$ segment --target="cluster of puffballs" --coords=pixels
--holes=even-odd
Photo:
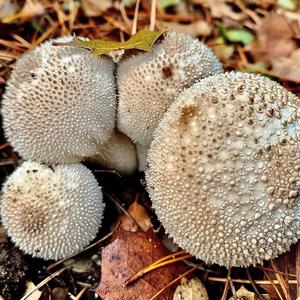
[[[117,64],[108,56],[94,56],[87,50],[63,44],[73,39],[68,37],[47,41],[19,59],[8,82],[2,105],[3,124],[6,137],[14,149],[25,160],[4,183],[1,204],[2,222],[13,242],[26,253],[46,259],[60,259],[80,251],[95,237],[100,226],[104,208],[102,190],[90,170],[80,163],[87,160],[95,161],[122,174],[131,174],[138,168],[145,171],[147,188],[157,215],[167,232],[179,246],[205,262],[229,266],[245,266],[275,257],[287,249],[300,238],[300,205],[299,196],[300,172],[300,100],[277,83],[259,75],[236,72],[224,73],[221,63],[207,46],[187,35],[168,31],[155,44],[150,52],[142,52],[124,56]]]

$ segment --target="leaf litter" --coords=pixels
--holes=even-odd
[[[42,261],[23,256],[24,264],[31,266],[29,271],[22,271],[23,287],[28,282],[33,282],[37,289],[42,292],[40,299],[95,299],[95,291],[106,293],[100,289],[114,278],[107,266],[114,263],[108,253],[116,253],[125,268],[118,269],[125,276],[118,279],[122,287],[116,286],[116,290],[122,295],[122,289],[140,286],[147,295],[172,298],[171,293],[180,283],[179,275],[191,271],[201,279],[211,299],[224,299],[237,298],[240,292],[248,291],[248,295],[256,299],[262,295],[268,294],[271,299],[296,299],[300,294],[300,252],[298,244],[289,252],[270,262],[249,268],[249,275],[244,269],[232,268],[229,273],[225,268],[206,265],[191,258],[180,263],[183,270],[174,276],[163,270],[174,268],[178,262],[169,263],[173,258],[163,259],[171,254],[161,245],[166,237],[152,210],[143,185],[139,182],[144,179],[140,173],[133,178],[120,178],[109,172],[94,173],[101,182],[106,182],[104,189],[113,193],[124,208],[137,222],[123,218],[113,204],[108,204],[107,212],[109,216],[104,222],[104,227],[100,232],[96,243],[76,256],[57,263]],[[160,32],[174,26],[202,40],[215,50],[225,66],[226,70],[246,70],[264,74],[279,82],[288,89],[300,96],[299,77],[300,13],[297,1],[289,0],[236,1],[230,0],[193,0],[188,3],[181,1],[164,1],[162,6],[156,10],[156,29]],[[130,41],[131,27],[135,21],[139,30],[149,26],[151,15],[151,4],[155,1],[105,1],[100,6],[99,1],[78,1],[74,0],[52,1],[9,1],[1,0],[0,4],[1,21],[0,26],[0,91],[3,92],[5,83],[18,57],[46,39],[72,33],[92,39],[117,42],[108,51],[134,47],[123,41]],[[19,159],[5,140],[2,132],[0,148],[1,181],[16,168]],[[162,285],[153,287],[150,278],[159,271]],[[5,235],[1,232],[1,244],[5,243],[5,247],[14,248],[6,239]],[[143,274],[125,287],[124,282],[138,274]],[[102,258],[107,254],[106,261],[100,259],[99,246],[103,247]],[[99,53],[107,52],[101,41]],[[135,201],[136,192],[141,193],[140,201]],[[154,244],[163,251],[158,253],[153,248]],[[217,30],[217,24],[221,24],[225,31]],[[113,235],[114,227],[119,222],[117,233]],[[184,252],[177,256],[171,253],[175,258],[185,257]],[[16,267],[11,259],[7,266]],[[141,3],[136,14],[135,9],[137,2]],[[156,267],[164,261],[169,264],[160,267]],[[151,252],[155,254],[152,258],[145,255]],[[151,39],[145,47],[148,52]],[[1,9],[6,4],[6,11]],[[11,292],[17,285],[12,285]],[[12,259],[13,255],[5,258]],[[111,203],[107,197],[106,202]]]

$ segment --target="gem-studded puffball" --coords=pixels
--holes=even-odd
[[[232,72],[207,78],[182,93],[166,114],[156,132],[148,154],[149,167],[146,176],[148,190],[157,214],[166,230],[179,246],[208,263],[215,263],[226,266],[247,266],[273,258],[289,249],[300,237],[300,202],[299,198],[300,176],[300,101],[297,97],[269,79],[258,75]]]
[[[3,187],[3,193],[1,201],[1,214],[2,222],[13,242],[27,254],[45,259],[61,259],[82,250],[87,244],[95,238],[101,223],[104,206],[102,199],[102,191],[92,173],[84,166],[80,164],[59,165],[52,168],[33,162],[24,162],[8,179]]]
[[[85,157],[90,156],[97,153],[97,144],[105,142],[111,135],[115,122],[116,97],[113,70],[114,66],[113,62],[103,57],[97,57],[84,50],[69,46],[54,46],[52,39],[37,47],[31,52],[24,55],[18,60],[9,80],[2,104],[2,112],[5,135],[15,150],[25,159],[48,163],[62,163],[79,162]],[[72,37],[65,37],[54,40],[54,42],[65,42],[70,41]]]
[[[192,38],[187,35],[171,31],[166,33],[164,39],[153,47],[152,52],[140,54],[123,61],[119,64],[117,76],[119,95],[119,102],[117,116],[117,122],[119,130],[123,132],[134,141],[146,146],[150,144],[155,130],[164,114],[177,95],[184,89],[190,86],[203,78],[214,74],[223,72],[222,65],[211,50],[201,42]]]

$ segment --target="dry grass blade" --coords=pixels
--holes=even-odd
[[[237,299],[236,292],[233,282],[231,278],[231,269],[233,268],[229,267],[228,270],[228,275],[227,277],[229,285],[231,289],[232,294],[235,300]]]
[[[146,267],[142,269],[138,272],[125,281],[125,285],[127,285],[131,283],[144,275],[149,272],[166,265],[177,262],[182,261],[189,258],[192,258],[192,256],[188,254],[185,254],[174,259],[174,255],[169,255],[158,260]]]
[[[274,284],[278,285],[282,284],[277,280],[273,280],[272,282],[268,280],[253,280],[254,283],[258,285],[270,285]],[[215,282],[220,282],[225,283],[229,280],[227,278],[213,277],[208,277],[208,281]],[[251,282],[250,280],[242,279],[232,279],[230,280],[234,283],[247,284],[251,284]],[[288,280],[288,283],[291,284],[295,285],[297,284],[297,280]]]
[[[289,296],[287,284],[283,278],[282,275],[276,272],[275,271],[275,275],[277,279],[280,284],[280,285],[285,297],[287,300],[291,300],[290,296]],[[278,270],[278,268],[274,260],[271,259],[270,262],[272,268],[276,271]]]
[[[203,263],[200,263],[189,270],[182,274],[178,277],[165,286],[165,287],[154,295],[150,300],[154,300],[158,297],[167,289],[175,284],[184,277],[190,274],[203,265]]]
[[[131,34],[132,35],[136,34],[137,30],[138,17],[139,13],[140,0],[137,0],[136,3],[135,7],[134,16],[132,27]]]
[[[150,25],[150,30],[153,31],[155,30],[156,17],[157,1],[158,0],[152,0],[151,3],[151,8]]]
[[[105,192],[103,193],[112,201],[113,201],[116,206],[127,216],[136,224],[139,229],[143,231],[143,230],[133,216],[125,209],[124,208],[119,202],[110,195]]]
[[[223,291],[222,295],[221,300],[226,300],[227,298],[228,291],[229,287],[229,282],[227,279],[223,290]]]
[[[275,272],[283,275],[287,275],[292,277],[296,277],[297,276],[296,274],[288,273],[287,274],[283,272],[278,270],[276,271],[271,268],[264,267],[262,266],[256,265],[256,268],[261,270],[264,271],[274,272],[275,274]]]
[[[258,290],[253,280],[249,270],[247,267],[246,270],[247,276],[249,280],[250,281],[253,288],[256,294],[260,300],[264,300],[263,296],[261,294]]]
[[[300,242],[298,242],[296,248],[296,271],[297,287],[297,297],[300,297]]]
[[[113,234],[117,229],[119,227],[120,223],[118,223],[114,229],[108,234],[99,240],[92,244],[87,247],[81,251],[64,259],[58,261],[52,264],[47,268],[48,270],[52,269],[57,266],[82,253],[98,245],[108,238],[113,235]]]
[[[75,262],[73,261],[74,262],[70,262],[70,263],[59,270],[50,275],[42,281],[37,285],[36,285],[34,289],[33,289],[28,293],[19,300],[25,300],[29,298],[35,291],[39,289],[51,280],[62,273],[63,272],[71,265]]]
[[[76,300],[80,300],[84,294],[88,289],[90,287],[86,286],[78,293],[78,295],[73,299]]]
[[[265,276],[270,282],[274,289],[280,300],[283,300],[283,298],[280,292],[275,284],[268,274],[264,269],[263,271]]]

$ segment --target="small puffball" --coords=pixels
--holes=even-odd
[[[61,259],[80,251],[91,241],[95,238],[101,223],[104,208],[101,189],[90,170],[80,164],[59,165],[52,168],[33,162],[25,162],[17,168],[3,185],[1,204],[1,214],[2,222],[13,242],[27,254],[45,259]]]
[[[138,169],[140,172],[144,172],[146,170],[147,164],[147,158],[149,147],[150,146],[145,146],[138,143],[136,143],[136,147],[138,163]]]
[[[2,104],[3,125],[6,137],[16,151],[25,159],[48,163],[65,163],[78,162],[89,156],[94,155],[97,151],[97,145],[106,142],[112,133],[115,124],[116,96],[113,72],[114,66],[113,62],[101,56],[96,57],[85,50],[69,46],[53,45],[53,42],[70,42],[71,36],[47,41],[19,59],[8,81]]]
[[[111,137],[106,143],[98,147],[98,154],[88,159],[93,162],[98,163],[104,167],[114,170],[121,174],[125,175],[129,175],[135,172],[137,168],[137,156],[135,147],[131,140],[125,135],[119,132],[115,132]]]
[[[184,89],[190,86],[196,82],[206,77],[214,74],[223,72],[222,66],[212,50],[198,40],[193,39],[187,35],[171,31],[166,33],[162,41],[155,44],[151,52],[140,54],[123,61],[119,64],[117,76],[119,95],[119,101],[117,115],[117,119],[118,129],[123,132],[135,142],[146,146],[150,144],[155,130],[164,114],[177,95]]]
[[[168,111],[158,127],[148,153],[149,168],[146,173],[147,186],[153,205],[160,220],[168,233],[179,246],[198,258],[208,263],[215,263],[226,266],[247,266],[273,258],[288,250],[300,237],[300,203],[299,199],[300,177],[300,100],[277,83],[265,77],[252,74],[231,72],[206,78],[180,94]]]

